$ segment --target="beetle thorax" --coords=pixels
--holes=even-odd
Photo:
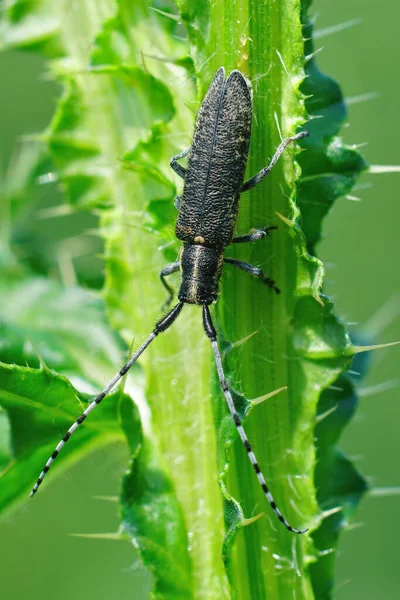
[[[223,252],[219,251],[214,248],[210,248],[200,244],[185,244],[182,251],[181,258],[182,281],[178,296],[181,301],[193,304],[210,304],[216,301],[218,296],[218,285],[221,274],[223,263]]]

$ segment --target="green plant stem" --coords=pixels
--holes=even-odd
[[[287,384],[290,390],[256,407],[244,425],[280,508],[294,526],[311,525],[319,512],[315,498],[313,475],[315,457],[313,430],[318,391],[328,382],[326,377],[317,382],[306,381],[308,375],[294,349],[292,322],[299,296],[316,294],[311,277],[321,269],[318,263],[303,256],[303,240],[295,225],[290,226],[279,220],[277,212],[294,222],[298,214],[292,202],[296,177],[293,148],[286,153],[267,180],[241,199],[238,232],[244,233],[253,227],[277,224],[280,229],[261,243],[229,249],[229,254],[260,266],[277,281],[282,293],[277,296],[243,273],[231,270],[223,278],[223,292],[217,307],[218,320],[224,336],[232,343],[256,332],[239,351],[235,350],[226,362],[234,386],[248,398],[254,398]],[[248,175],[254,174],[267,163],[282,138],[292,134],[305,119],[303,99],[298,89],[304,75],[304,55],[299,2],[283,1],[277,3],[237,0],[232,2],[216,1],[210,9],[209,36],[192,35],[193,53],[203,92],[213,72],[223,63],[228,72],[237,67],[252,80],[254,95],[254,117]],[[313,598],[307,567],[313,548],[306,537],[296,538],[281,527],[266,502],[239,440],[229,453],[231,463],[226,484],[229,491],[242,505],[246,518],[265,511],[265,517],[246,527],[237,536],[229,563],[230,584],[238,598]],[[215,402],[223,402],[218,388],[214,386]],[[216,416],[221,419],[225,413],[222,408]],[[191,33],[192,18],[191,14],[187,22]],[[182,3],[181,8],[189,8],[190,3]]]

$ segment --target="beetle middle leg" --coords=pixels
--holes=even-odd
[[[164,268],[160,273],[160,279],[163,285],[167,291],[169,295],[162,307],[163,310],[167,308],[170,304],[173,298],[174,294],[174,288],[164,279],[169,275],[179,271],[180,266],[180,262],[179,261],[171,263]]]
[[[257,267],[246,262],[230,258],[224,258],[224,263],[227,263],[252,275],[257,278],[261,279],[264,284],[268,285],[272,290],[273,288],[278,295],[280,292],[279,288],[276,286],[275,281],[265,275],[263,271]]]
[[[241,236],[237,236],[233,238],[231,243],[245,243],[250,242],[257,241],[263,238],[269,234],[269,232],[277,229],[277,226],[268,226],[261,229],[256,229],[252,230],[247,234]]]
[[[244,192],[254,187],[264,179],[269,174],[281,155],[287,147],[289,145],[294,141],[307,137],[310,133],[307,131],[304,131],[283,140],[276,151],[269,165],[265,167],[254,176],[248,180],[242,185],[241,192]]]

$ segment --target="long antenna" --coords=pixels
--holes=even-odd
[[[34,496],[51,466],[65,444],[90,413],[99,405],[104,398],[129,370],[158,334],[169,328],[178,316],[183,306],[181,301],[164,317],[157,323],[152,332],[146,340],[118,373],[100,393],[89,405],[68,430],[47,461],[32,490],[30,496]]]
[[[203,305],[203,323],[206,334],[210,339],[215,358],[218,375],[222,390],[231,415],[235,424],[240,437],[245,447],[247,454],[267,499],[271,507],[278,518],[290,532],[297,534],[302,534],[307,532],[309,528],[301,529],[296,529],[292,527],[284,517],[278,508],[270,491],[267,485],[263,474],[258,464],[257,459],[253,451],[237,412],[224,374],[221,357],[218,346],[216,330],[213,325],[209,309],[207,305]]]

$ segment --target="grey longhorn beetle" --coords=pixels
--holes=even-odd
[[[173,300],[173,289],[164,278],[180,269],[182,278],[178,296],[179,302],[157,323],[149,336],[115,377],[89,405],[68,430],[49,458],[31,492],[31,497],[35,494],[61,449],[86,418],[128,371],[155,338],[175,322],[185,303],[202,305],[204,331],[211,343],[221,387],[229,410],[257,477],[268,501],[276,515],[289,531],[298,534],[305,533],[309,529],[296,529],[291,526],[279,510],[267,485],[240,419],[227,384],[217,341],[217,334],[212,321],[209,306],[217,301],[219,283],[224,263],[229,264],[254,276],[279,293],[274,281],[265,275],[261,269],[245,262],[224,257],[224,249],[232,243],[245,243],[260,240],[277,227],[272,226],[252,231],[248,234],[234,237],[235,228],[238,214],[240,194],[259,184],[269,173],[287,146],[292,142],[306,137],[309,132],[303,131],[282,141],[269,165],[247,181],[243,182],[248,158],[252,118],[252,100],[250,84],[238,70],[234,70],[225,79],[225,70],[221,66],[215,75],[198,112],[192,143],[190,147],[172,158],[170,164],[172,168],[184,181],[183,193],[174,200],[178,213],[175,236],[184,243],[178,260],[168,265],[160,273],[161,281],[169,294],[167,305]],[[187,168],[180,165],[178,160],[188,157]]]

